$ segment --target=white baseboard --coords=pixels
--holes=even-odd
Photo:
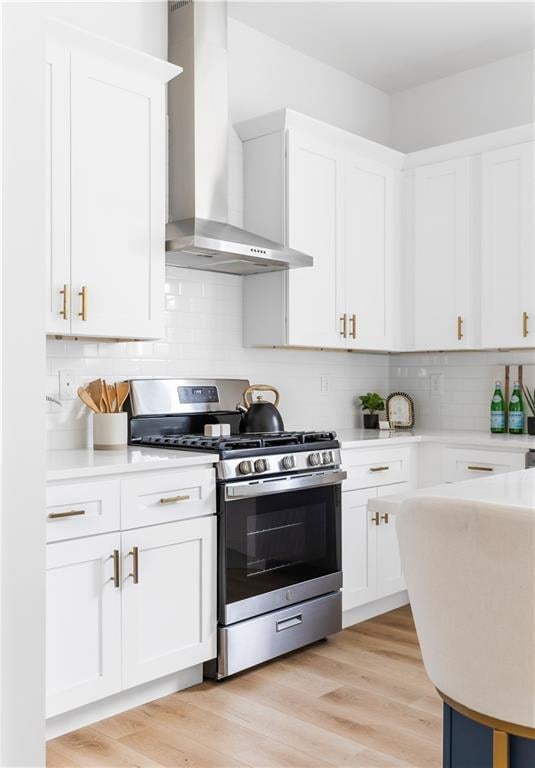
[[[342,624],[343,628],[362,622],[400,607],[409,603],[408,594],[406,590],[374,601],[343,612],[342,617]]]
[[[203,672],[203,665],[199,664],[187,669],[127,690],[68,712],[49,718],[46,722],[46,736],[48,740],[149,702],[192,686],[202,682]]]

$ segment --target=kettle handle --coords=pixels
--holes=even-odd
[[[251,393],[256,390],[257,391],[268,391],[273,392],[275,396],[274,406],[277,407],[279,403],[280,399],[280,395],[278,389],[271,385],[259,384],[249,386],[244,392],[243,395],[243,400],[246,406],[250,406],[253,402],[252,400]]]

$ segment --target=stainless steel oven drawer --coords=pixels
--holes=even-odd
[[[217,678],[222,678],[299,648],[341,630],[341,620],[342,612],[340,591],[329,594],[254,618],[248,619],[228,627],[219,627],[218,632]]]

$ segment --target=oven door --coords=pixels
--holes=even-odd
[[[341,482],[346,476],[342,470],[329,470],[310,474],[222,484],[219,490],[219,623],[227,625],[340,589],[342,584],[341,563]]]

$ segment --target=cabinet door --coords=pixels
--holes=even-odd
[[[471,278],[469,236],[469,158],[462,158],[415,169],[414,181],[414,233],[413,266],[414,344],[417,349],[427,350],[440,349],[461,349],[466,346],[472,332],[470,312],[470,282]]]
[[[377,529],[377,543],[376,552],[377,574],[377,597],[381,598],[401,591],[406,588],[401,563],[396,528],[396,515],[389,513],[387,520],[383,514]],[[383,496],[402,493],[410,489],[410,484],[406,482],[378,488],[378,495]]]
[[[71,53],[71,244],[73,333],[93,336],[143,338],[160,337],[163,331],[165,188],[164,164],[165,140],[165,89],[160,82],[111,61],[80,51]],[[82,316],[82,290],[86,293],[85,321]]]
[[[376,544],[377,526],[367,508],[368,500],[377,495],[376,488],[350,491],[342,493],[342,559],[343,581],[342,602],[343,610],[348,610],[376,599]]]
[[[346,156],[343,168],[343,186],[341,199],[342,215],[342,247],[343,255],[339,282],[341,303],[348,318],[348,334],[347,347],[352,348],[385,349],[391,347],[391,315],[393,304],[391,293],[392,259],[394,216],[393,205],[394,171],[375,162],[356,156]]]
[[[120,542],[119,534],[108,534],[47,545],[46,593],[47,597],[46,632],[46,715],[50,717],[118,692],[121,688],[121,609],[120,586],[114,584],[114,549],[118,553]]]
[[[123,679],[126,688],[187,668],[216,656],[216,553],[215,546],[216,516],[202,518],[154,526],[122,534],[123,568]],[[137,583],[133,576],[137,572]]]
[[[535,344],[535,310],[533,250],[533,149],[532,142],[482,153],[482,343],[483,347],[522,346]]]
[[[311,255],[315,261],[313,267],[291,270],[288,274],[288,341],[290,345],[338,347],[345,346],[337,310],[338,215],[337,206],[340,160],[336,151],[314,140],[288,133],[287,243],[290,247]]]
[[[69,79],[69,54],[66,49],[48,42],[46,54],[46,143],[47,183],[46,187],[47,215],[46,262],[47,266],[46,285],[46,332],[52,334],[68,334],[70,330],[70,259],[69,226],[70,188],[70,142],[69,119],[70,110]]]

